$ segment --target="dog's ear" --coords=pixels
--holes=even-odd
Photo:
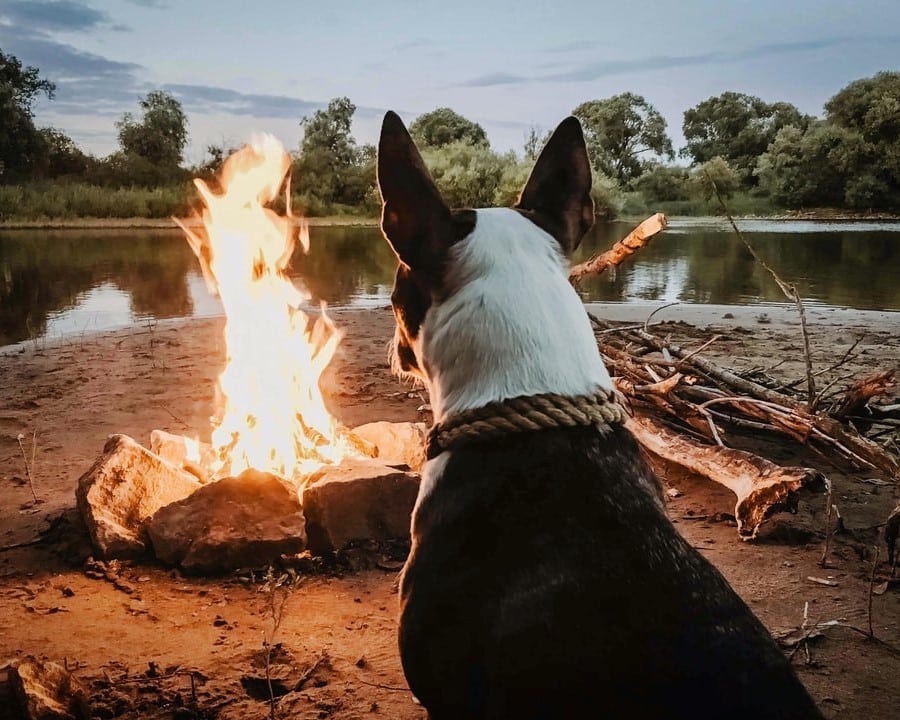
[[[592,181],[591,170],[581,126],[576,118],[570,116],[561,122],[543,148],[515,207],[541,227],[555,237],[567,254],[575,250],[586,232],[594,223],[594,208],[590,193]]]
[[[451,213],[430,176],[418,151],[402,121],[396,113],[389,111],[384,117],[378,149],[377,164],[377,178],[383,201],[381,228],[386,238],[401,261],[415,272],[431,273],[439,268],[447,247],[451,241]]]

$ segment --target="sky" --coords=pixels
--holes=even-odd
[[[253,132],[272,132],[292,151],[302,138],[301,118],[345,95],[357,106],[353,129],[358,142],[375,142],[383,113],[393,108],[408,122],[437,107],[450,107],[484,127],[494,149],[520,151],[530,129],[550,130],[580,103],[628,91],[641,95],[664,115],[676,148],[681,147],[683,111],[727,89],[796,104],[801,111],[821,117],[824,103],[850,81],[884,70],[900,70],[900,0],[523,0],[509,1],[297,0],[0,0],[0,50],[36,67],[57,86],[55,99],[35,105],[35,123],[63,129],[83,148],[101,156],[117,149],[115,122],[127,111],[139,115],[139,98],[158,88],[175,95],[188,115],[190,138],[185,160],[199,163],[209,143],[233,146],[247,141]]]

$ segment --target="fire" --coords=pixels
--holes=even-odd
[[[319,386],[319,378],[335,354],[341,335],[326,314],[323,302],[321,315],[312,322],[300,306],[311,298],[292,283],[286,272],[298,238],[306,252],[310,241],[305,223],[296,228],[291,215],[288,172],[291,160],[275,137],[263,135],[229,157],[221,170],[221,193],[216,193],[201,179],[194,180],[205,205],[202,213],[203,233],[198,235],[179,222],[200,262],[207,285],[221,299],[226,316],[225,339],[227,354],[226,365],[217,382],[217,414],[213,419],[212,442],[215,458],[212,477],[235,475],[250,467],[300,482],[304,476],[324,463],[334,463],[352,452],[333,417],[327,411]],[[275,200],[281,187],[286,185],[287,211],[283,216],[267,206]]]

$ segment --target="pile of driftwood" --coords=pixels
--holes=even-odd
[[[741,538],[754,538],[763,520],[777,510],[794,507],[799,489],[819,485],[830,493],[830,485],[821,473],[811,468],[783,467],[750,452],[728,447],[729,431],[781,435],[806,446],[833,462],[840,461],[895,481],[900,477],[899,457],[865,434],[877,435],[880,428],[895,429],[900,425],[900,405],[886,406],[869,405],[871,400],[886,393],[895,383],[892,369],[859,379],[839,398],[823,403],[824,392],[816,393],[810,365],[807,361],[809,395],[802,399],[794,389],[804,381],[781,386],[763,375],[740,375],[711,361],[701,354],[709,342],[690,352],[653,333],[649,321],[642,325],[616,326],[591,315],[601,352],[619,389],[634,410],[629,426],[645,449],[665,461],[725,485],[737,495],[735,517]],[[575,283],[586,275],[601,273],[628,258],[667,225],[664,214],[656,214],[607,251],[571,269],[570,278]],[[900,516],[900,505],[888,521],[886,537],[892,562]],[[802,302],[794,295],[802,313]]]

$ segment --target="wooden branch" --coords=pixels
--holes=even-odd
[[[840,419],[867,414],[869,410],[868,404],[871,399],[885,394],[895,386],[895,370],[890,370],[871,374],[859,379],[850,386],[843,397],[832,412],[833,416]]]
[[[721,484],[731,490],[736,496],[735,514],[739,536],[745,540],[754,538],[764,520],[778,510],[796,508],[798,491],[803,488],[817,489],[825,487],[825,477],[814,469],[798,467],[782,467],[749,452],[725,447],[704,445],[688,438],[671,432],[661,424],[645,416],[633,416],[626,424],[642,446],[657,457]]]
[[[618,265],[635,252],[647,245],[654,235],[665,229],[668,223],[665,214],[657,213],[644,221],[623,239],[614,244],[613,247],[571,268],[569,275],[570,281],[575,281],[587,275],[600,274],[612,266]]]

